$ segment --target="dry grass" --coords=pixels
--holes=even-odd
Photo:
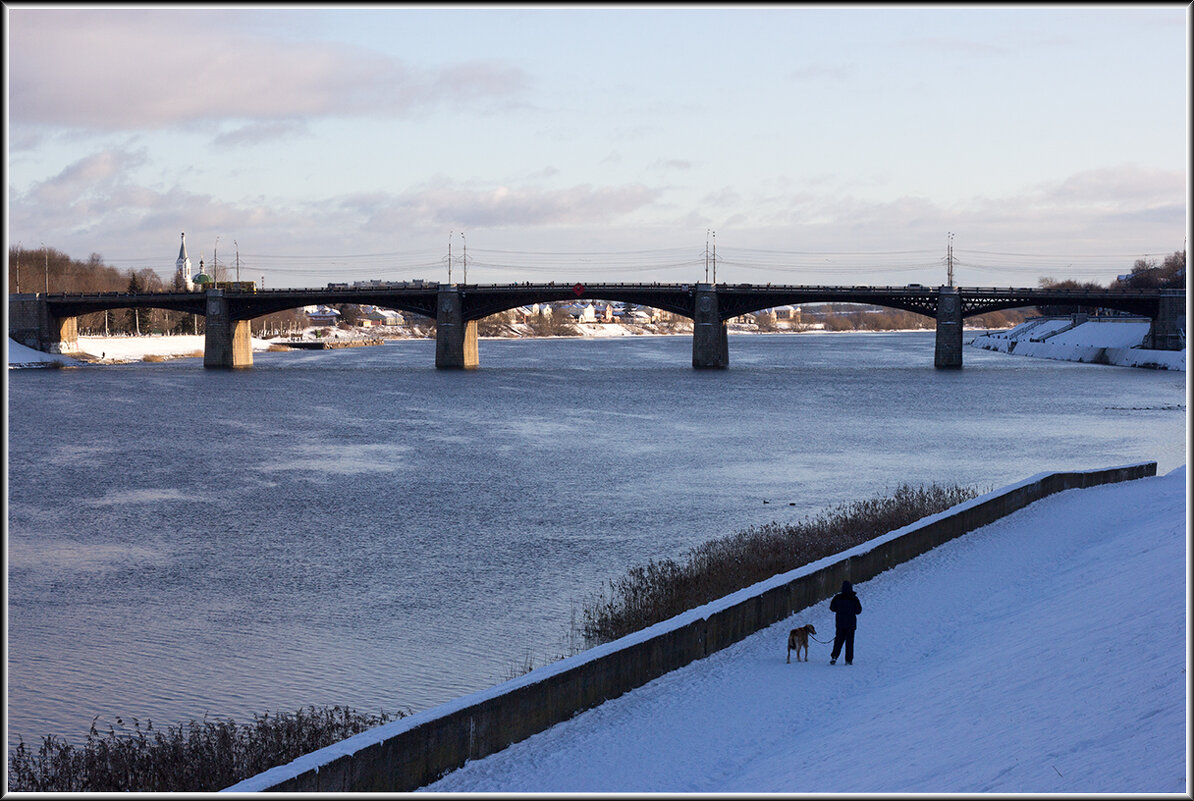
[[[903,484],[890,496],[845,504],[795,524],[768,523],[686,550],[681,560],[664,559],[631,568],[625,576],[610,582],[583,610],[579,633],[591,644],[606,642],[639,630],[773,576],[839,552],[977,496],[977,489],[952,486],[913,487]]]
[[[212,792],[373,727],[407,715],[365,715],[343,706],[301,709],[293,714],[255,715],[253,723],[238,725],[232,720],[195,722],[162,731],[154,729],[150,721],[143,731],[135,719],[131,732],[118,717],[119,733],[110,725],[106,734],[97,731],[94,720],[85,744],[78,748],[57,737],[46,737],[36,753],[21,741],[8,757],[8,792]]]
[[[143,356],[141,360],[148,363],[159,363],[180,358],[201,358],[204,354],[203,350],[197,350],[188,353],[174,354],[147,354]]]

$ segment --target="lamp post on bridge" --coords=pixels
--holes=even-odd
[[[41,243],[45,258],[45,294],[48,295],[48,250],[44,244],[44,242]]]

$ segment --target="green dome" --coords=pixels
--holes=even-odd
[[[204,283],[212,283],[212,278],[206,274],[200,273],[193,279],[193,283],[199,284]]]

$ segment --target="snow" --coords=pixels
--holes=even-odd
[[[1051,343],[1075,346],[1122,348],[1139,347],[1147,335],[1151,326],[1148,321],[1125,321],[1113,323],[1086,322],[1056,335],[1049,340]]]
[[[1027,321],[1009,330],[988,332],[976,336],[970,343],[974,347],[1025,356],[1083,362],[1099,362],[1118,366],[1145,367],[1185,371],[1185,351],[1166,351],[1141,348],[1150,328],[1150,321],[1135,319],[1090,320],[1072,327],[1071,318],[1050,319],[1046,318]]]
[[[178,357],[203,352],[205,335],[163,335],[98,337],[90,336],[78,336],[79,350],[83,353],[105,362],[122,363],[142,360],[146,356]],[[25,346],[9,338],[8,343],[8,367],[38,366],[57,361],[69,365],[82,364],[81,360],[71,356],[45,353]],[[251,346],[254,351],[268,350],[271,341],[251,337]]]
[[[79,364],[78,360],[68,356],[56,354],[49,354],[25,346],[9,338],[8,343],[8,367],[42,366],[54,362],[59,362],[66,365]]]
[[[708,792],[1187,793],[1187,550],[1185,466],[1162,477],[1059,493],[856,586],[862,605],[853,666],[828,665],[829,645],[814,642],[809,663],[785,663],[787,630],[811,622],[819,640],[832,640],[833,624],[827,601],[483,760],[473,761],[423,789],[441,792]]]

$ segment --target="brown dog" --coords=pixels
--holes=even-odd
[[[810,634],[815,635],[816,633],[815,628],[810,624],[805,625],[791,630],[788,638],[788,645],[787,662],[790,663],[790,658],[792,650],[796,650],[797,656],[797,662],[801,661],[800,656],[800,649],[803,648],[805,656],[804,661],[808,662],[808,639]]]

